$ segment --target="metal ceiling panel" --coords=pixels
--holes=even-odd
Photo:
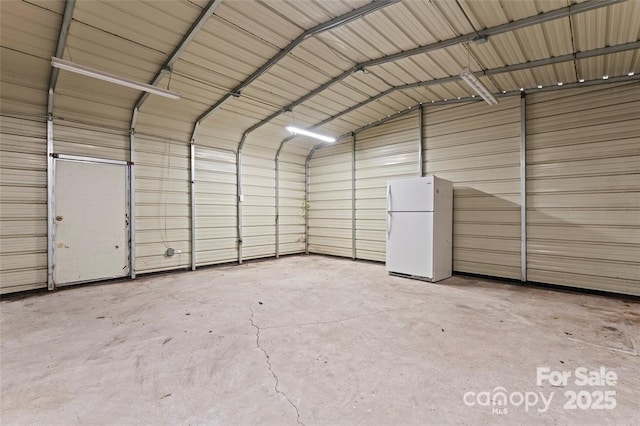
[[[122,38],[167,54],[176,45],[200,12],[201,8],[187,1],[155,2],[126,2],[94,1],[78,1],[73,15],[73,19],[84,23],[92,27],[109,32]]]

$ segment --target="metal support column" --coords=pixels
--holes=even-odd
[[[520,99],[520,197],[521,209],[520,213],[521,231],[521,281],[526,283],[527,279],[527,205],[526,182],[526,99],[523,93]]]
[[[54,131],[53,123],[54,101],[55,90],[57,83],[59,72],[59,68],[52,68],[51,71],[47,95],[47,115],[46,130],[47,144],[46,148],[47,162],[47,286],[48,290],[55,290],[55,285],[53,277],[54,273],[54,259],[55,208],[55,162],[53,157]],[[76,0],[67,0],[65,6],[55,53],[55,57],[61,58],[63,57]]]
[[[135,263],[135,217],[135,154],[136,150],[135,141],[135,130],[132,126],[130,130],[129,153],[129,166],[130,170],[129,189],[129,214],[130,230],[129,253],[130,259],[129,258],[130,279],[136,279]],[[135,109],[133,119],[135,119],[139,110]]]
[[[196,270],[196,219],[195,198],[196,200],[195,191],[195,145],[193,139],[190,144],[190,214],[191,236],[191,270]]]
[[[247,135],[245,132],[242,136],[237,152],[236,164],[237,192],[237,233],[238,255],[238,263],[242,265],[243,257],[242,253],[243,237],[243,231],[242,224],[243,218],[242,213],[242,209],[244,198],[242,188],[242,153],[245,140],[246,140]]]
[[[310,151],[305,161],[305,202],[304,206],[305,216],[305,254],[309,255],[309,218],[310,208],[309,210],[310,202],[310,161],[315,151],[315,147],[310,150]]]
[[[53,117],[50,113],[47,117],[47,150],[46,148],[47,156],[47,249],[47,286],[48,290],[54,290],[55,286],[53,278],[54,260],[54,237],[55,227],[54,223],[55,209],[54,203],[55,199],[55,195],[54,191],[55,185],[54,178],[55,180],[55,162],[53,156]],[[54,96],[51,89],[49,95],[51,99]]]
[[[275,161],[275,255],[278,259],[280,254],[279,245],[279,209],[280,205],[279,194],[280,190],[279,183],[279,157],[281,150],[280,152],[280,148],[276,154]]]
[[[355,260],[356,258],[356,198],[355,194],[356,188],[356,168],[355,170],[356,162],[356,134],[354,131],[352,134],[352,176],[351,180],[352,192],[352,259]]]
[[[418,168],[420,178],[425,175],[425,172],[423,156],[423,151],[424,135],[423,124],[424,108],[421,102],[418,111],[419,114],[418,119],[418,159],[419,163]]]

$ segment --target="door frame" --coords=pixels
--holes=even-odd
[[[128,267],[128,276],[132,278],[134,260],[132,254],[132,223],[133,219],[131,180],[132,163],[128,161],[115,160],[92,157],[52,153],[51,156],[53,161],[50,162],[51,166],[49,172],[49,191],[50,197],[48,205],[48,229],[47,233],[48,247],[48,258],[47,287],[48,291],[55,290],[57,286],[54,280],[55,258],[55,237],[56,177],[56,165],[58,160],[88,163],[93,164],[106,164],[124,166],[126,183],[125,188],[125,197],[126,203],[125,210],[127,218],[126,223],[126,228]],[[59,286],[79,284],[101,281],[110,278],[102,278],[63,284]]]

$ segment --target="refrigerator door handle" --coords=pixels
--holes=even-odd
[[[390,184],[388,184],[387,191],[387,210],[388,212],[392,210],[392,201],[391,188]]]
[[[387,239],[388,241],[390,237],[391,227],[391,221],[392,213],[391,211],[387,211],[387,222],[386,227],[387,235]]]
[[[387,235],[387,239],[388,241],[390,237],[391,227],[391,210],[392,206],[391,193],[391,186],[392,185],[388,184],[387,189],[387,220],[386,227]]]

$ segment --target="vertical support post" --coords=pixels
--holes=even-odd
[[[130,165],[129,166],[130,175],[129,184],[129,202],[130,240],[129,253],[130,257],[129,261],[130,273],[130,279],[136,279],[135,260],[136,253],[135,252],[136,245],[135,244],[135,218],[136,220],[135,211],[135,156],[136,150],[135,129],[133,126],[130,130],[129,161]],[[132,122],[135,126],[135,121],[137,116],[138,110],[134,109]]]
[[[310,161],[316,148],[312,148],[307,157],[305,163],[305,202],[304,206],[305,216],[305,254],[309,254],[309,216],[310,210],[308,207],[310,204]]]
[[[356,133],[352,131],[352,176],[351,180],[352,192],[352,259],[355,260],[356,258],[356,195],[356,167]]]
[[[54,267],[54,247],[55,217],[55,205],[54,207],[55,195],[54,191],[55,185],[55,161],[53,157],[53,115],[48,113],[46,126],[47,134],[47,146],[46,150],[47,160],[47,267],[47,286],[48,290],[55,290],[55,284],[53,279]],[[50,100],[53,96],[53,90],[49,89]]]
[[[191,139],[190,148],[190,208],[191,242],[191,270],[196,270],[196,229],[195,188],[195,141]]]
[[[238,255],[238,263],[242,264],[243,257],[242,250],[243,240],[242,219],[242,206],[243,202],[242,181],[242,148],[247,134],[243,134],[241,142],[237,151],[236,165],[237,191],[237,233]]]
[[[278,150],[275,159],[275,257],[279,258],[280,253],[279,246],[279,201],[279,158],[280,150]]]
[[[527,204],[526,181],[526,99],[524,94],[522,94],[520,100],[520,192],[521,210],[520,214],[521,230],[521,281],[526,283],[527,279]]]
[[[419,141],[418,146],[418,159],[419,163],[418,168],[419,176],[421,177],[425,175],[423,155],[423,147],[424,135],[423,124],[424,108],[421,102],[418,109],[419,116],[418,117],[418,137]]]

